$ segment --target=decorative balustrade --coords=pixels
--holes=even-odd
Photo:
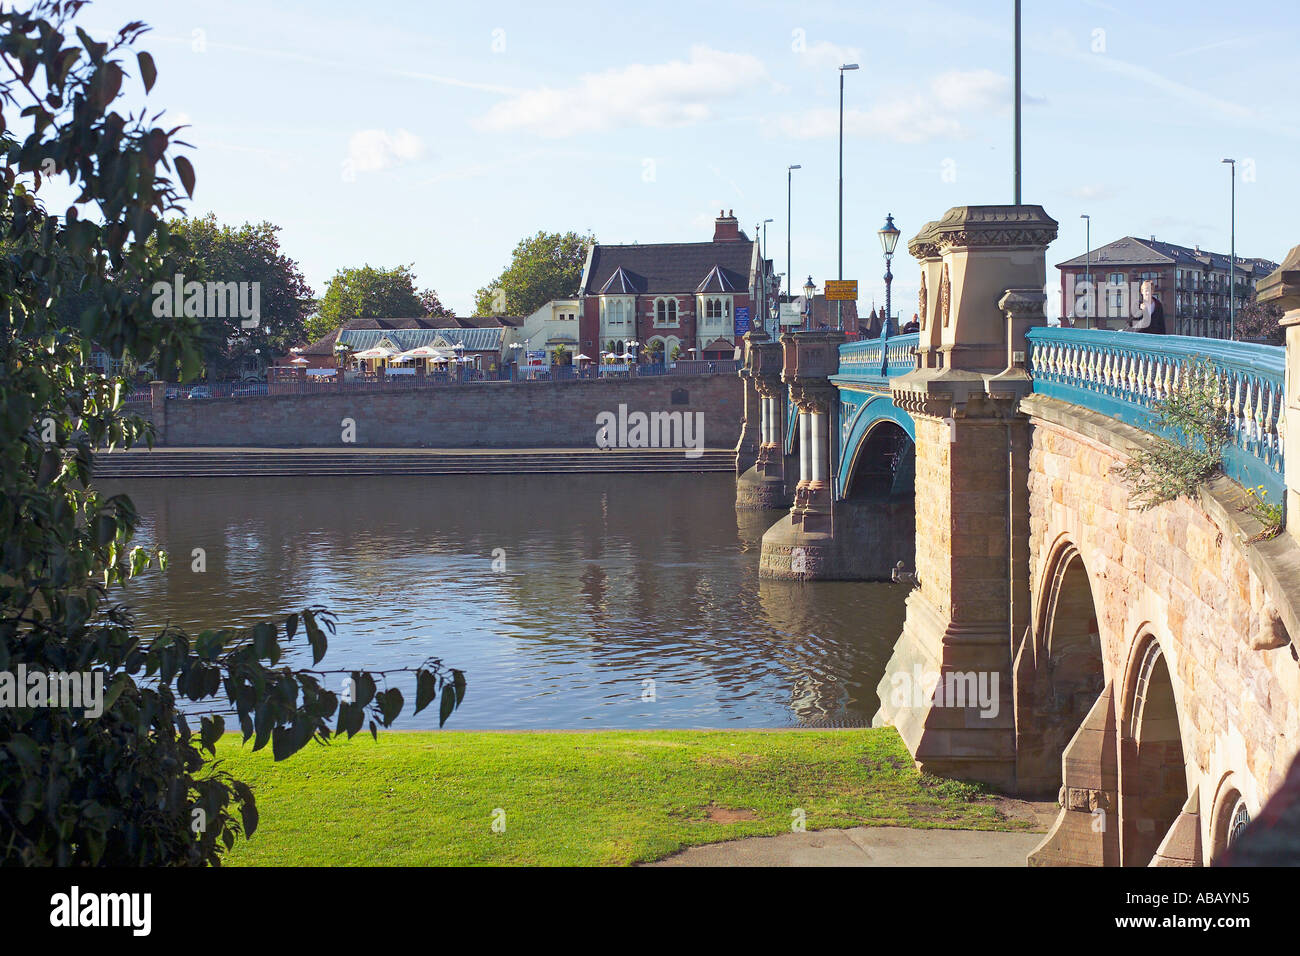
[[[1030,366],[1035,391],[1100,412],[1140,428],[1156,432],[1154,404],[1166,398],[1199,362],[1208,361],[1214,371],[1230,430],[1230,443],[1224,453],[1224,473],[1248,488],[1263,484],[1273,502],[1284,501],[1284,347],[1187,337],[1057,328],[1035,328],[1028,332]]]
[[[911,333],[903,335],[893,336],[886,340],[878,338],[861,340],[845,343],[839,347],[839,373],[835,378],[839,380],[867,380],[884,384],[888,379],[911,372],[916,366],[915,354],[919,341],[919,333]]]

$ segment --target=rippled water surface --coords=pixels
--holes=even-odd
[[[869,721],[878,706],[875,689],[902,623],[904,590],[890,584],[833,582],[802,584],[758,580],[759,537],[779,515],[737,515],[731,475],[644,475],[184,479],[119,481],[102,489],[130,493],[145,520],[137,543],[163,546],[172,558],[167,572],[149,571],[118,596],[150,627],[170,621],[189,629],[250,623],[312,604],[326,604],[339,615],[339,631],[321,668],[414,666],[433,655],[467,672],[467,700],[448,726],[459,728],[781,727],[827,721]],[[397,727],[436,727],[435,707],[412,719],[409,708]],[[195,548],[205,551],[206,572],[191,570]],[[412,700],[402,676],[393,681]]]

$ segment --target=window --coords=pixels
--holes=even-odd
[[[655,303],[655,325],[660,326],[678,326],[678,306],[676,298],[658,298]]]
[[[1111,318],[1126,317],[1128,309],[1126,279],[1126,275],[1122,273],[1113,273],[1107,276],[1106,305],[1106,317]]]

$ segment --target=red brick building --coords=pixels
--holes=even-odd
[[[1122,328],[1136,311],[1140,282],[1153,281],[1155,294],[1164,309],[1166,329],[1171,334],[1226,337],[1228,327],[1230,256],[1156,240],[1124,237],[1056,265],[1061,275],[1062,316],[1076,325],[1112,329]],[[1254,297],[1255,284],[1279,266],[1265,259],[1238,256],[1235,265],[1236,286],[1235,299],[1238,309]],[[1086,283],[1089,276],[1093,287],[1092,299],[1087,296]]]
[[[590,248],[578,292],[582,305],[579,322],[580,349],[594,358],[602,351],[622,353],[631,341],[639,342],[639,355],[662,355],[671,361],[675,348],[682,358],[732,359],[739,337],[749,325],[762,325],[763,317],[754,302],[776,297],[777,283],[769,263],[761,261],[758,242],[747,237],[732,214],[719,214],[711,242],[614,245],[599,243]]]

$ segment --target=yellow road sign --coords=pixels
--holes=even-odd
[[[824,296],[827,301],[852,301],[857,299],[857,290],[858,284],[857,280],[824,280]]]

